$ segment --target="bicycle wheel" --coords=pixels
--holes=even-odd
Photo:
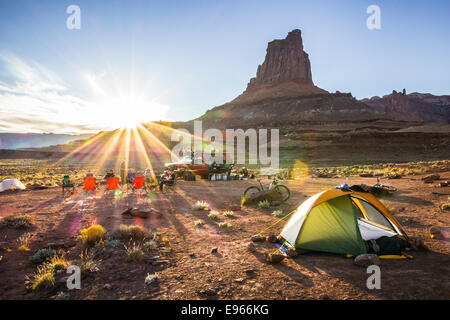
[[[288,200],[290,196],[290,191],[286,186],[282,185],[278,185],[274,188],[281,194],[282,198],[282,200],[283,202]]]
[[[261,191],[259,187],[255,186],[251,186],[247,188],[244,192],[244,197],[247,198],[248,198],[257,193]]]

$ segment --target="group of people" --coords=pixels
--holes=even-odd
[[[144,172],[145,181],[145,185],[150,186],[158,184],[160,191],[164,191],[164,185],[170,185],[174,183],[176,178],[174,172],[165,170],[159,177],[159,182],[154,173],[150,168],[146,168]],[[125,162],[122,162],[120,168],[120,178],[122,185],[126,183],[129,184],[133,184],[135,180],[136,176],[136,171],[132,168],[126,168]],[[104,177],[105,181],[109,178],[115,177],[114,169],[109,169]]]

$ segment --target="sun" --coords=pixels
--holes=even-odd
[[[148,86],[144,85],[141,88],[134,85],[139,82],[135,79],[129,83],[114,83],[114,85],[101,81],[101,77],[89,73],[85,78],[87,83],[92,91],[92,105],[89,117],[96,126],[108,130],[113,130],[119,128],[130,129],[138,127],[142,123],[161,120],[167,120],[167,116],[169,109],[167,105],[157,102],[157,97],[152,96],[152,90],[149,90]],[[80,117],[85,117],[85,115],[80,114]],[[110,77],[115,79],[118,77]]]

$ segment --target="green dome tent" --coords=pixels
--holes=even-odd
[[[403,229],[386,207],[371,194],[337,189],[331,189],[312,196],[302,203],[291,217],[282,230],[279,237],[296,249],[308,251],[316,251],[343,254],[359,255],[367,252],[365,241],[377,239],[384,236],[390,237],[399,236],[406,240],[407,236]]]

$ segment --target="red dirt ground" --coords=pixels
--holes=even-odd
[[[36,292],[27,291],[24,284],[25,276],[33,273],[36,269],[27,258],[37,250],[51,245],[63,247],[69,260],[77,259],[82,248],[76,239],[80,229],[97,222],[111,232],[121,224],[140,224],[169,238],[173,252],[166,254],[150,252],[148,256],[159,257],[149,262],[126,263],[124,249],[112,249],[102,260],[99,271],[82,279],[81,290],[70,290],[70,299],[318,299],[325,294],[331,299],[450,299],[450,245],[449,213],[440,211],[439,206],[449,198],[450,188],[439,188],[434,184],[424,184],[418,176],[388,181],[400,190],[395,195],[379,199],[391,209],[410,236],[423,235],[430,252],[412,252],[414,260],[383,260],[381,267],[381,290],[366,289],[367,269],[354,265],[353,260],[337,256],[300,256],[294,259],[285,259],[281,264],[275,265],[264,263],[263,252],[273,252],[276,248],[272,243],[256,244],[258,253],[250,253],[247,249],[249,238],[277,220],[271,213],[277,208],[286,213],[294,209],[307,197],[325,189],[345,182],[349,184],[375,184],[375,178],[323,179],[309,178],[304,181],[283,182],[291,188],[292,196],[285,205],[264,210],[253,207],[239,207],[240,198],[245,188],[257,181],[215,181],[179,182],[173,190],[163,194],[157,193],[153,199],[126,195],[116,203],[104,197],[102,192],[87,196],[79,189],[70,198],[62,198],[59,188],[0,194],[0,217],[15,213],[35,215],[35,227],[28,231],[32,233],[30,252],[17,251],[16,239],[26,231],[0,227],[0,255],[4,257],[0,263],[0,299],[49,299],[60,291],[66,292],[65,283],[58,281],[55,288]],[[191,206],[198,200],[207,201],[214,210],[234,210],[235,218],[226,218],[221,215],[217,221],[207,218],[208,211],[194,211]],[[127,207],[154,208],[162,214],[153,214],[147,219],[128,217],[120,215]],[[430,239],[427,229],[432,226],[441,227],[446,238],[442,240]],[[145,275],[158,272],[159,279],[149,286],[144,284]],[[233,226],[228,229],[219,228],[217,222],[228,221]],[[195,227],[194,220],[204,220],[204,227]],[[440,173],[443,179],[450,179],[450,172]],[[279,232],[283,224],[273,227],[273,233]],[[211,247],[218,247],[218,254],[211,253]],[[12,248],[10,253],[4,248]]]

